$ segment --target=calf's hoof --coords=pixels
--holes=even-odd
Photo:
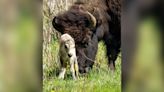
[[[73,77],[73,80],[77,80],[77,78],[75,77]]]
[[[59,76],[58,79],[62,79],[63,81],[64,77],[65,76]]]

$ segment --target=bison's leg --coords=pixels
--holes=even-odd
[[[107,50],[108,61],[108,65],[111,70],[114,71],[115,69],[115,60],[116,60],[120,50],[118,49],[120,49],[120,45],[118,41],[116,41],[113,39],[114,40],[109,39],[107,40],[106,38],[105,42]]]
[[[115,70],[115,65],[112,59],[113,56],[111,52],[113,52],[113,48],[111,47],[113,47],[111,43],[112,43],[110,39],[112,39],[109,37],[112,37],[107,35],[104,40],[106,45],[107,54],[108,58],[108,64],[109,68],[113,71]]]
[[[112,52],[112,48],[107,47],[107,52],[108,60],[108,64],[109,68],[113,71],[115,70],[115,62],[113,60],[115,55],[112,55],[115,53],[110,53],[115,51],[113,50]]]
[[[111,52],[110,50],[111,54],[110,52],[110,59],[109,66],[111,70],[115,70],[115,62],[119,53],[119,48],[110,48]]]
[[[70,60],[70,68],[72,75],[73,79],[76,80],[75,71],[74,67],[75,69],[74,64],[74,57],[71,57]]]

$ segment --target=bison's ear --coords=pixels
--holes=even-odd
[[[61,24],[60,25],[60,20],[56,17],[54,17],[52,21],[52,26],[59,32],[63,34],[64,32],[63,33],[63,28]]]

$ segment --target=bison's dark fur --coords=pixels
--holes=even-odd
[[[63,34],[63,33],[67,33],[71,35],[75,40],[76,45],[79,68],[81,72],[85,72],[86,68],[88,67],[92,67],[96,55],[97,49],[98,41],[102,40],[105,42],[107,49],[108,63],[110,68],[113,70],[115,69],[115,63],[114,63],[120,51],[120,43],[121,45],[120,36],[121,31],[120,26],[121,4],[121,0],[90,0],[86,2],[76,2],[69,10],[62,14],[57,15],[59,16],[54,17],[53,22],[52,20],[53,27]],[[89,12],[90,14],[86,13]],[[95,17],[95,21],[94,20]]]
[[[89,69],[93,67],[91,66],[93,66],[97,51],[98,47],[98,40],[96,35],[93,35],[93,36],[90,43],[88,44],[86,48],[77,47],[77,50],[78,62],[80,66],[79,67],[79,71],[80,73],[84,73],[88,72]]]

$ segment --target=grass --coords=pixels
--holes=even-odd
[[[77,81],[73,80],[72,79],[69,69],[68,70],[66,73],[65,79],[63,80],[59,80],[57,77],[56,73],[58,69],[58,65],[56,65],[58,61],[54,61],[49,64],[51,66],[48,66],[49,61],[43,61],[44,68],[43,69],[43,77],[44,75],[43,82],[43,91],[46,92],[121,92],[121,61],[120,57],[117,59],[116,64],[116,70],[114,73],[109,70],[107,66],[107,58],[105,53],[106,50],[104,45],[103,42],[100,42],[98,52],[96,58],[96,63],[95,63],[93,68],[88,74],[84,75],[80,75],[80,79],[76,80]],[[53,53],[57,54],[54,56],[57,56],[58,50],[57,52],[58,47],[57,41],[53,43],[56,45],[51,45],[56,48],[56,52]]]

